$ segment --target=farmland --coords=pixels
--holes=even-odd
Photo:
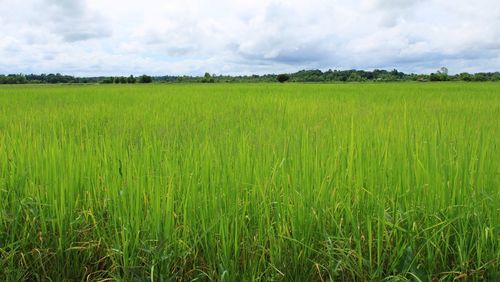
[[[252,280],[305,281],[350,280],[449,280],[458,279],[499,281],[500,271],[500,83],[448,83],[286,84],[201,84],[0,86],[0,280],[89,280],[115,279],[120,281],[201,280],[247,281]]]

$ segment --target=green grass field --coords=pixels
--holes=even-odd
[[[262,280],[295,281],[438,280],[449,281],[454,279],[500,281],[500,83],[438,83],[434,84],[394,83],[390,84],[283,84],[144,85],[0,86],[0,280],[100,281],[108,278],[123,281],[213,280],[236,281]]]

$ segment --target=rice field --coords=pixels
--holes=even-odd
[[[500,83],[410,83],[368,84],[330,84],[98,85],[0,86],[0,281],[186,281],[191,280],[244,281],[447,281],[458,279],[469,281],[500,281]]]

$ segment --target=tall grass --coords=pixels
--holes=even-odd
[[[338,281],[395,280],[500,280],[500,84],[419,84],[288,85],[259,84],[251,85],[4,86],[0,88],[0,280],[123,280],[225,280]]]

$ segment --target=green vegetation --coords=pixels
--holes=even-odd
[[[276,78],[278,82],[283,83],[289,80],[290,80],[290,76],[287,74],[278,74]]]
[[[500,281],[500,83],[384,84],[240,84],[172,85],[150,84],[110,85],[0,86],[0,281],[64,280],[94,281],[110,278],[124,281],[212,279],[228,281],[268,280],[291,281],[412,280],[417,281],[462,279]]]
[[[289,74],[278,74],[254,75],[240,76],[220,75],[205,73],[203,77],[197,76],[159,76],[153,77],[145,75],[138,77],[137,82],[142,83],[149,83],[153,82],[168,83],[237,83],[242,82],[251,83],[284,81],[303,82],[330,83],[333,82],[387,82],[410,81],[428,82],[441,81],[465,81],[469,82],[500,81],[500,72],[477,73],[475,74],[463,73],[452,75],[448,75],[448,69],[444,67],[434,73],[428,74],[406,74],[395,69],[391,71],[383,70],[364,71],[362,70],[329,70],[324,72],[320,70],[304,70]],[[41,83],[45,84],[58,83],[95,83],[112,84],[135,83],[136,79],[132,76],[128,77],[76,77],[58,74],[45,74],[37,75],[11,74],[9,75],[0,75],[0,84],[34,84]],[[289,78],[283,81],[279,79]]]

